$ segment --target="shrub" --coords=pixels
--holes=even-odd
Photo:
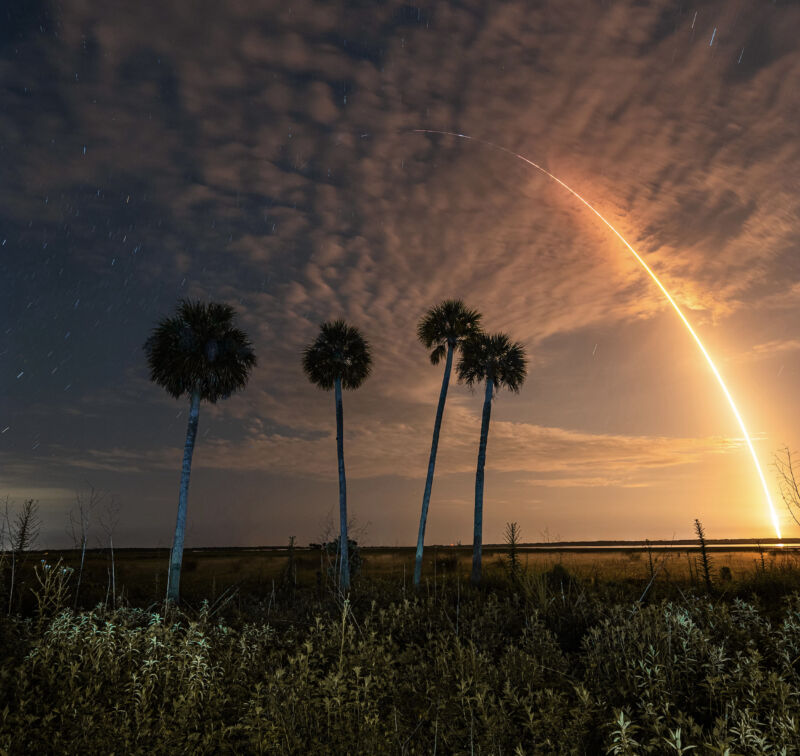
[[[523,753],[527,754],[674,753],[693,747],[698,753],[800,753],[800,594],[763,608],[754,600],[687,595],[642,606],[619,586],[588,587],[561,568],[538,575],[522,570],[519,579],[502,581],[502,571],[479,590],[449,577],[433,596],[405,595],[397,582],[360,580],[344,601],[337,595],[319,598],[311,586],[270,600],[269,622],[262,603],[201,605],[197,611],[169,609],[168,616],[132,607],[76,613],[54,607],[60,593],[49,588],[47,610],[30,619],[0,616],[0,753],[97,754],[111,753],[278,754]]]

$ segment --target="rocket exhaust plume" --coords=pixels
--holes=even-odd
[[[453,132],[424,129],[415,129],[412,133],[445,135],[476,142],[506,153],[520,160],[539,171],[557,183],[577,199],[601,220],[625,246],[656,284],[680,318],[707,362],[722,390],[738,423],[750,452],[755,467],[761,482],[770,513],[772,523],[779,540],[781,535],[777,516],[764,475],[745,424],[721,375],[708,352],[681,309],[654,272],[631,245],[609,221],[585,199],[568,185],[547,170],[531,160],[509,149],[488,141]]]

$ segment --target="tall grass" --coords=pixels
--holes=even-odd
[[[701,562],[703,569],[703,574],[706,591],[711,592],[713,588],[711,576],[711,559],[708,553],[705,536],[705,532],[699,519],[695,519],[694,524],[697,535],[701,553]]]
[[[734,593],[714,598],[655,584],[646,603],[638,600],[642,586],[582,581],[557,564],[543,574],[522,570],[514,581],[488,572],[484,589],[473,589],[457,575],[445,574],[430,595],[405,593],[397,580],[357,581],[348,601],[321,595],[312,587],[280,592],[269,597],[175,610],[168,615],[132,607],[73,612],[64,586],[70,575],[55,567],[40,573],[38,614],[0,619],[0,642],[6,651],[0,663],[0,752],[64,754],[137,753],[172,754],[515,754],[682,753],[757,754],[800,753],[800,595],[780,596],[797,583],[775,570],[774,596],[764,601]],[[756,583],[738,583],[739,594],[753,593]]]

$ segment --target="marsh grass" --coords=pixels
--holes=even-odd
[[[309,754],[558,754],[645,753],[788,754],[800,752],[800,584],[794,557],[781,554],[719,586],[713,596],[660,572],[643,598],[643,587],[652,581],[649,565],[642,559],[635,579],[625,556],[623,573],[579,573],[564,559],[523,566],[512,580],[503,553],[490,562],[480,591],[468,585],[469,560],[431,571],[423,591],[404,590],[399,564],[384,560],[370,575],[370,555],[365,556],[363,573],[346,599],[314,582],[313,564],[299,551],[289,573],[279,559],[254,565],[261,589],[238,569],[236,583],[220,576],[215,600],[186,601],[178,608],[152,602],[147,609],[99,604],[85,611],[72,612],[72,574],[57,560],[37,561],[29,614],[0,619],[0,753]],[[231,555],[199,556],[193,579],[200,579],[209,563],[221,568]],[[453,557],[453,552],[431,553],[432,560]],[[93,584],[85,574],[82,595]]]
[[[294,564],[290,567],[289,549],[250,550],[238,549],[186,549],[185,559],[190,565],[181,577],[182,596],[195,607],[205,598],[212,600],[232,585],[239,587],[241,596],[253,595],[268,596],[274,584],[277,593],[287,584],[287,570],[292,574],[291,585],[301,591],[315,589],[322,596],[328,592],[328,556],[318,549],[294,547]],[[521,570],[540,575],[559,563],[575,578],[584,583],[595,581],[639,587],[639,596],[645,581],[652,577],[646,551],[619,550],[605,553],[557,552],[532,552],[521,548],[517,557]],[[115,549],[115,591],[124,591],[127,602],[137,606],[148,606],[164,599],[169,549]],[[737,590],[740,583],[749,583],[756,569],[764,575],[767,588],[778,575],[783,585],[800,573],[798,552],[793,549],[764,549],[763,563],[756,548],[746,551],[713,551],[716,569],[726,565],[739,580],[724,590]],[[404,572],[409,585],[413,574],[414,550],[410,548],[364,548],[362,554],[361,576],[369,580],[390,580],[402,585]],[[100,603],[113,605],[109,582],[110,557],[107,549],[87,549],[78,605],[79,609],[89,609]],[[29,616],[35,603],[29,587],[37,585],[33,570],[42,558],[53,564],[61,557],[64,567],[80,568],[81,551],[29,551],[17,566],[17,581],[26,588],[15,592],[14,611]],[[699,555],[699,549],[659,550],[652,550],[656,586],[690,585],[689,562]],[[469,570],[471,555],[470,547],[432,546],[426,552],[423,576],[433,585],[434,578],[451,577]],[[486,547],[483,554],[490,572],[505,573],[510,550],[502,547]],[[7,602],[8,584],[0,586],[3,598]]]

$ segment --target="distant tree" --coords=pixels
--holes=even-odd
[[[705,532],[699,519],[695,519],[694,524],[701,552],[701,561],[703,568],[704,579],[707,591],[711,591],[713,586],[711,578],[712,566],[712,561],[708,552],[706,541]]]
[[[323,543],[320,546],[326,558],[328,565],[327,571],[329,576],[338,582],[341,559],[341,541],[338,535],[331,540]],[[348,552],[347,557],[350,576],[357,575],[361,569],[363,562],[361,554],[361,550],[356,539],[348,538]],[[347,531],[351,531],[351,527],[349,523]]]
[[[515,522],[507,522],[504,534],[504,539],[508,547],[508,569],[511,576],[514,580],[520,576],[521,567],[519,557],[519,550],[521,534],[521,530],[519,524]]]
[[[41,522],[38,512],[38,503],[33,499],[28,499],[24,501],[21,509],[17,514],[14,528],[12,532],[12,550],[19,555],[31,549],[36,541],[40,532]]]
[[[74,505],[69,514],[69,530],[75,550],[80,549],[81,557],[74,597],[74,610],[77,610],[83,569],[85,561],[85,554],[92,516],[96,509],[105,498],[105,493],[96,490],[87,480],[87,490],[83,492],[76,492]]]
[[[31,550],[39,535],[41,524],[41,520],[38,511],[38,503],[33,499],[26,499],[17,514],[14,523],[11,523],[9,511],[9,498],[6,497],[5,505],[3,535],[7,533],[10,543],[10,573],[8,607],[9,616],[12,610],[17,573],[27,558],[27,552]],[[5,557],[5,541],[3,547]]]
[[[465,340],[480,332],[481,314],[474,310],[469,310],[461,300],[446,300],[426,312],[417,327],[417,336],[426,348],[432,350],[429,356],[432,364],[437,365],[444,356],[446,361],[435,421],[427,475],[423,497],[415,561],[414,582],[415,587],[420,584],[422,567],[425,531],[434,475],[439,436],[449,384],[454,352],[460,349]]]
[[[236,313],[230,305],[183,300],[179,304],[176,315],[159,321],[144,345],[151,379],[176,399],[187,394],[190,398],[190,407],[182,470],[176,526],[170,558],[167,598],[172,601],[178,602],[192,457],[197,433],[200,401],[215,403],[246,386],[250,371],[257,363],[248,335],[233,325]]]
[[[349,590],[350,576],[348,548],[341,548],[341,544],[348,544],[347,527],[346,482],[343,448],[343,418],[342,389],[356,390],[369,375],[371,370],[371,358],[370,347],[357,328],[349,325],[342,319],[322,323],[316,340],[304,350],[302,361],[303,369],[310,381],[325,390],[334,389],[337,432],[337,445],[339,484],[340,536],[339,585],[342,592]]]
[[[504,387],[517,394],[527,374],[527,363],[523,346],[518,343],[512,343],[506,334],[488,335],[481,333],[465,342],[461,350],[461,359],[458,366],[458,379],[470,387],[485,381],[485,391],[476,475],[473,551],[471,582],[476,585],[480,583],[481,575],[484,472],[492,401],[495,390]]]
[[[800,526],[800,485],[790,449],[786,447],[775,454],[774,465],[777,473],[779,486],[783,500],[793,520]]]
[[[116,582],[115,559],[113,536],[117,528],[119,517],[120,507],[113,495],[110,495],[107,501],[104,502],[104,507],[99,515],[98,520],[100,526],[109,545],[110,565],[108,572],[108,581],[106,599],[106,605],[108,602],[109,592],[112,600],[112,606],[116,609]],[[105,539],[100,539],[101,546],[105,544]]]

